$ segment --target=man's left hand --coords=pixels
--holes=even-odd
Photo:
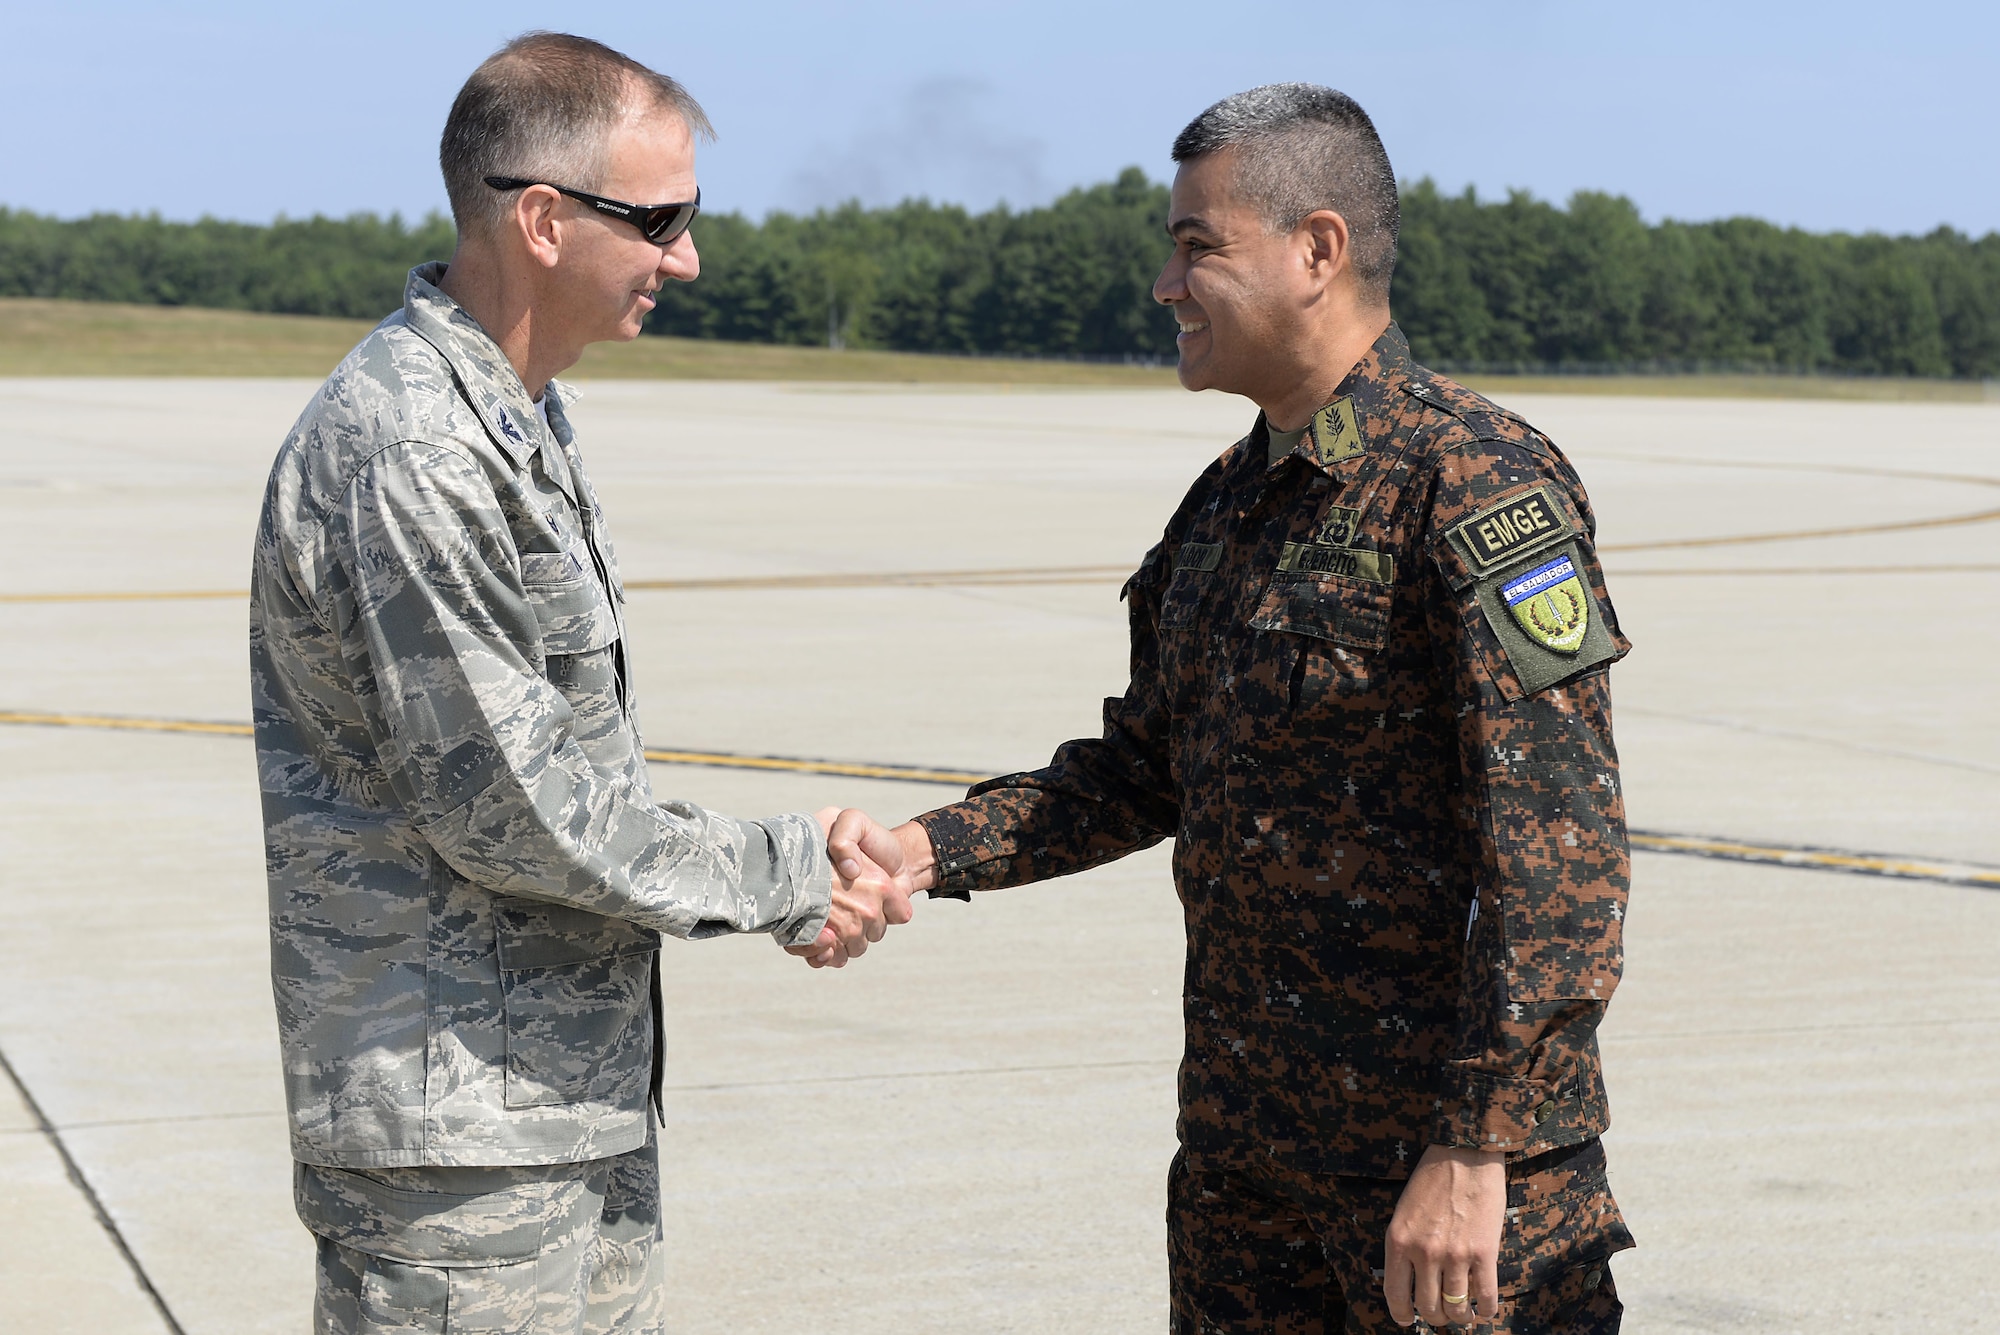
[[[1406,1183],[1386,1237],[1384,1294],[1391,1316],[1399,1325],[1410,1326],[1418,1315],[1433,1326],[1468,1325],[1476,1318],[1492,1321],[1499,1317],[1497,1266],[1506,1206],[1506,1172],[1502,1153],[1433,1146],[1425,1151]]]

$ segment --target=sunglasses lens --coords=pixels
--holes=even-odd
[[[676,207],[650,210],[646,221],[645,232],[648,238],[658,244],[669,244],[687,230],[698,210],[698,205],[689,204]]]

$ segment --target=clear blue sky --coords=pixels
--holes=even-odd
[[[1650,218],[1754,215],[1820,230],[2000,230],[2000,4],[1984,3],[1685,3],[1663,6],[1576,0],[1441,0],[1417,5],[1015,0],[1014,4],[570,3],[156,4],[12,0],[0,70],[0,204],[69,216],[100,210],[251,219],[369,210],[417,215],[444,203],[433,156],[444,113],[466,73],[504,39],[535,26],[594,35],[683,80],[707,106],[723,136],[699,161],[706,203],[755,215],[858,197],[872,204],[918,194],[970,204],[1032,205],[1135,164],[1166,180],[1173,133],[1214,98],[1262,82],[1305,78],[1354,94],[1377,120],[1399,175],[1492,194],[1519,187],[1558,201],[1580,188],[1626,193]]]

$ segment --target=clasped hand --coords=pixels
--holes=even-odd
[[[827,837],[827,852],[833,867],[831,906],[827,921],[815,942],[785,947],[789,953],[802,957],[814,968],[843,967],[849,958],[861,956],[872,942],[881,940],[890,925],[906,924],[913,916],[912,895],[915,889],[901,845],[895,835],[858,809],[828,808],[815,813]]]

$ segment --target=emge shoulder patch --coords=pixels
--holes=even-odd
[[[1544,485],[1508,497],[1475,513],[1451,529],[1452,535],[1475,572],[1483,574],[1574,535],[1575,530],[1563,508]]]

